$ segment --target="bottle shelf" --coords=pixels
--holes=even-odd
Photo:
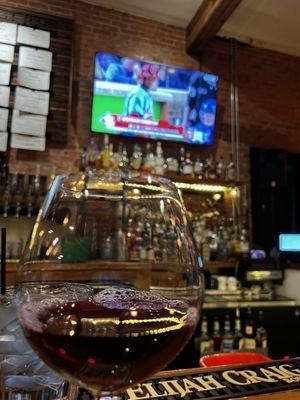
[[[177,187],[177,188],[185,191],[198,192],[222,192],[229,191],[244,184],[243,182],[229,181],[214,179],[202,179],[198,177],[192,177],[180,175],[170,174],[166,174],[164,175],[155,175],[157,176],[171,180]]]

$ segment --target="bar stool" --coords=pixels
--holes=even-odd
[[[199,363],[201,367],[211,367],[228,365],[249,364],[272,361],[269,357],[258,353],[248,352],[238,352],[234,353],[219,353],[211,355],[207,355],[200,358]]]

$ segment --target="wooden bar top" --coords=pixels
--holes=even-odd
[[[282,360],[258,363],[254,364],[235,365],[231,365],[209,368],[201,368],[171,371],[162,371],[147,381],[127,390],[124,399],[129,400],[160,399],[174,400],[178,399],[191,400],[203,399],[210,400],[249,399],[265,400],[269,399],[276,400],[300,400],[300,357],[286,361]]]

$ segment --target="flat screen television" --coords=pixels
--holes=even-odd
[[[121,57],[111,54],[98,52],[95,57],[95,68],[92,107],[91,130],[95,132],[124,135],[134,137],[171,140],[196,144],[212,144],[215,124],[216,106],[216,97],[218,82],[218,77],[208,73],[137,60],[129,57]]]

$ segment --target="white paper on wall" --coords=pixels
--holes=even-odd
[[[49,48],[50,44],[50,32],[20,25],[18,26],[17,37],[17,43],[19,43],[33,46],[45,48]]]
[[[47,71],[51,71],[52,67],[52,52],[44,50],[34,48],[30,47],[20,46],[19,53],[19,60],[18,65],[21,67],[25,67],[30,68]]]
[[[0,107],[9,107],[10,87],[8,86],[1,86],[0,84]]]
[[[30,114],[24,113],[14,109],[12,114],[12,118],[11,131],[13,133],[25,134],[35,136],[45,137],[47,120],[46,116]]]
[[[16,87],[15,93],[15,97],[14,108],[20,111],[36,114],[43,115],[47,115],[49,108],[49,92],[44,92],[20,87]]]
[[[46,142],[46,138],[15,134],[14,132],[11,136],[11,140],[10,145],[13,148],[29,150],[41,151],[45,151]]]
[[[17,24],[5,22],[0,22],[0,43],[3,43],[15,45],[16,44],[17,28]]]
[[[11,65],[10,63],[6,63],[0,62],[0,85],[9,85],[10,81],[11,69]]]
[[[9,110],[6,108],[0,108],[0,131],[2,132],[6,132],[7,130],[8,118]]]
[[[24,86],[28,88],[39,90],[49,90],[50,84],[50,72],[44,71],[35,70],[23,67],[19,67],[18,70],[18,76],[17,81],[19,85]]]
[[[0,43],[0,61],[4,61],[7,62],[12,63],[14,59],[14,46]]]

